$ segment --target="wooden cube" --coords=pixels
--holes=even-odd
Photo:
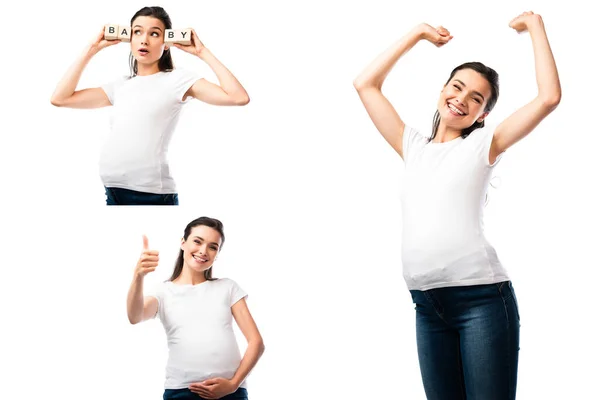
[[[123,26],[119,25],[118,28],[118,40],[122,41],[123,42],[130,42],[131,40],[131,27],[129,26]]]
[[[118,34],[119,26],[115,24],[106,24],[105,27],[104,35],[104,39],[109,40],[117,40],[118,38]]]
[[[186,29],[167,29],[165,32],[165,36],[164,40],[165,44],[171,44],[175,43],[183,45],[191,45],[192,28],[188,28]]]

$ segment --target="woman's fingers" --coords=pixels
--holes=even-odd
[[[210,400],[216,399],[216,397],[212,394],[208,392],[205,392],[200,391],[196,392],[199,396],[205,399]]]
[[[190,388],[190,392],[191,391],[196,394],[197,394],[202,397],[208,399],[212,398],[212,394],[205,389],[197,388]]]
[[[197,43],[202,44],[202,43],[199,38],[199,37],[195,31],[194,29],[191,30],[192,34],[192,38],[194,41],[194,43]]]
[[[448,30],[444,26],[439,26],[435,28],[428,24],[423,24],[424,30],[424,38],[433,44],[437,47],[440,47],[449,42],[453,37]]]
[[[159,251],[149,249],[149,241],[147,236],[143,234],[142,239],[142,245],[143,249],[137,264],[136,269],[136,273],[142,276],[154,271],[157,267],[159,262]]]
[[[521,33],[527,30],[527,19],[532,15],[528,13],[523,13],[510,21],[509,26],[510,28],[514,29],[518,32]]]
[[[453,37],[454,36],[441,36],[436,43],[435,43],[437,47],[440,47],[448,43]]]
[[[158,259],[159,255],[159,252],[155,250],[145,250],[140,257],[143,258],[149,258],[154,257]]]
[[[443,26],[439,26],[436,30],[437,31],[439,35],[444,36],[450,36],[450,32],[445,28]]]
[[[103,42],[105,42],[103,46],[104,48],[106,47],[113,46],[122,42],[118,40],[112,40],[108,41],[106,40]]]
[[[138,263],[142,266],[154,266],[158,265],[159,261],[159,256],[142,255]]]
[[[450,33],[446,28],[442,26],[438,26],[436,29],[431,27],[431,35],[428,40],[433,43],[436,47],[440,47],[449,42],[453,37]]]

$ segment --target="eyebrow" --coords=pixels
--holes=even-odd
[[[481,97],[484,101],[485,99],[485,98],[480,92],[473,90],[472,92],[477,95]],[[461,85],[466,87],[466,86],[463,82],[458,79],[455,79],[455,81],[459,82]]]
[[[205,239],[199,236],[194,236],[194,238],[197,238],[203,241],[205,240]],[[216,242],[211,242],[211,244],[214,244],[218,246],[220,245]]]
[[[156,27],[156,26],[154,27],[149,28],[152,29],[157,29],[161,31],[162,33],[162,29],[160,27]],[[134,28],[138,27],[143,28],[143,26],[139,25],[135,25]]]

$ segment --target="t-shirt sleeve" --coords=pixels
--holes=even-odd
[[[470,138],[472,135],[475,142],[476,149],[478,153],[486,165],[490,167],[494,167],[500,160],[504,152],[498,155],[496,159],[493,164],[489,164],[489,154],[494,133],[494,129],[485,128],[480,131],[476,130],[469,135]]]
[[[172,75],[173,81],[172,83],[176,98],[183,103],[187,102],[190,98],[189,97],[185,100],[181,100],[185,94],[193,84],[201,78],[199,74],[190,71],[182,68],[177,68],[172,71],[173,77]]]
[[[153,297],[157,299],[158,303],[157,311],[156,314],[151,318],[156,318],[160,313],[161,308],[163,304],[164,292],[164,288],[165,284],[163,281],[152,286],[144,293],[144,297]]]
[[[230,286],[229,290],[230,302],[230,306],[232,306],[240,300],[246,298],[248,296],[246,292],[234,281],[233,280],[229,280]]]
[[[422,135],[421,135],[419,131],[405,124],[403,135],[403,140],[402,147],[403,157],[406,163],[406,161],[411,154],[411,150],[420,144],[426,143],[427,139]]]
[[[119,78],[105,84],[100,87],[104,90],[110,102],[110,103],[114,105],[116,92],[119,87],[123,85],[129,78],[130,77],[124,76]]]

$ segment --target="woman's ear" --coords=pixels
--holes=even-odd
[[[484,112],[477,120],[478,123],[482,123],[489,113],[490,112]]]

